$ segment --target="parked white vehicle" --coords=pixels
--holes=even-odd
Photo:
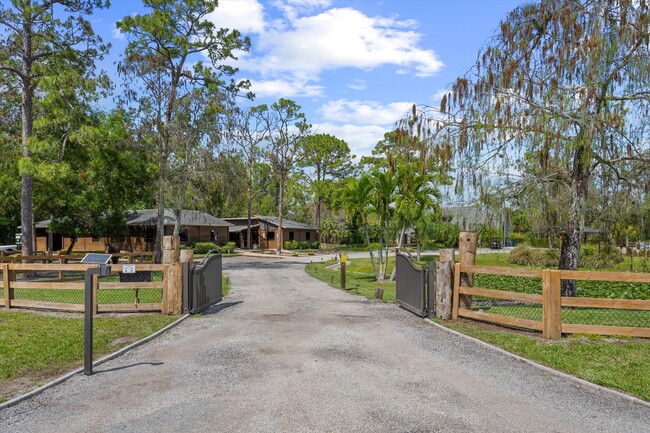
[[[0,252],[15,252],[19,250],[17,246],[18,245],[0,245]]]

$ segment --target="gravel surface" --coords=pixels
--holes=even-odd
[[[442,331],[392,304],[373,302],[328,287],[303,272],[304,260],[235,258],[224,259],[225,273],[232,278],[231,295],[202,317],[190,318],[157,339],[97,368],[95,376],[78,376],[27,401],[0,412],[0,432],[98,432],[121,431],[144,432],[183,431],[264,432],[510,432],[636,432],[649,431],[650,411],[644,406],[558,378],[465,339]]]

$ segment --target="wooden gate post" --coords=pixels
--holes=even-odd
[[[447,320],[451,319],[452,293],[453,285],[454,263],[454,249],[443,249],[439,251],[440,261],[436,265],[436,293],[435,316],[440,319]]]
[[[542,270],[542,284],[543,332],[543,337],[547,339],[556,339],[561,338],[562,334],[561,311],[561,273],[557,270]]]
[[[11,308],[11,300],[13,297],[13,289],[11,288],[10,281],[12,280],[13,272],[9,271],[9,264],[2,264],[3,274],[3,280],[4,302],[4,307],[8,309]]]
[[[182,307],[182,266],[180,262],[180,251],[178,247],[180,240],[178,236],[164,236],[163,241],[163,264],[165,265],[163,291],[163,300],[162,305],[163,314],[180,314]]]
[[[461,232],[459,238],[459,263],[462,265],[474,265],[475,261],[478,242],[478,236],[476,232]],[[459,307],[469,309],[471,308],[472,299],[471,295],[460,295],[459,300]],[[473,275],[465,275],[462,279],[463,286],[473,287]]]

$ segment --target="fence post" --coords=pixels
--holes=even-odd
[[[435,316],[440,319],[447,320],[451,319],[452,307],[452,297],[454,280],[453,276],[454,272],[454,249],[444,249],[439,251],[440,261],[436,264],[436,280],[435,303]]]
[[[2,264],[3,272],[3,281],[4,301],[4,305],[7,309],[11,308],[11,300],[13,297],[12,289],[10,283],[11,278],[11,274],[9,270],[9,264]]]
[[[543,337],[547,339],[556,339],[561,338],[562,333],[561,316],[561,275],[560,271],[554,270],[542,270],[542,288],[543,332]]]
[[[461,232],[459,238],[459,263],[465,265],[474,265],[478,243],[478,234],[475,232]],[[462,295],[460,298],[460,303],[463,308],[470,309],[472,301],[472,295]],[[469,287],[473,287],[473,275],[466,275],[465,281],[465,285]]]
[[[63,271],[59,271],[58,274],[59,281],[63,281],[64,275],[63,276]],[[65,264],[65,257],[61,256],[59,258],[59,264],[61,265]]]
[[[452,320],[458,320],[459,299],[460,279],[461,263],[455,264],[455,269],[453,282],[454,286],[453,295],[452,318]]]
[[[182,266],[180,262],[179,242],[180,240],[178,236],[164,236],[163,241],[163,263],[167,265],[164,279],[163,300],[163,314],[180,314],[182,307]]]

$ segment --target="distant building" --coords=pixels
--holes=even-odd
[[[259,216],[255,215],[251,220],[251,235],[253,248],[264,249],[277,249],[279,217]],[[282,224],[284,241],[314,242],[319,240],[317,227],[289,220],[283,218]],[[229,240],[236,243],[237,247],[247,247],[246,239],[247,233],[248,221],[248,217],[239,217],[237,218],[223,218],[233,226],[229,228]]]
[[[125,211],[126,223],[129,233],[122,239],[110,239],[102,234],[78,237],[72,251],[78,252],[87,251],[103,251],[109,244],[118,249],[136,252],[153,251],[155,247],[157,219],[157,209]],[[220,244],[228,243],[230,223],[206,213],[192,210],[181,210],[180,241],[182,245],[188,245],[197,242],[212,242]],[[71,237],[63,234],[48,232],[51,220],[45,220],[35,224],[37,243],[37,251],[51,251],[67,250],[72,242]],[[165,209],[164,218],[164,229],[165,235],[172,235],[176,219],[174,211],[170,209]]]

